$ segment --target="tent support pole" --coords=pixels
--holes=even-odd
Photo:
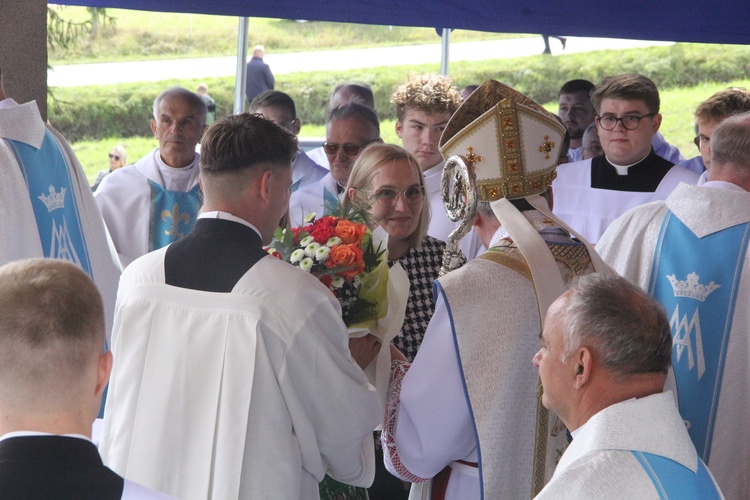
[[[237,47],[237,55],[236,78],[233,113],[238,114],[243,112],[245,98],[247,49],[248,45],[249,17],[240,17],[239,21]]]
[[[442,30],[442,44],[441,67],[441,75],[446,76],[448,75],[449,51],[450,39],[450,29],[444,28]]]

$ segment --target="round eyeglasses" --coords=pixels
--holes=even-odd
[[[373,192],[364,190],[361,191],[368,193],[375,202],[384,207],[389,207],[394,205],[399,195],[403,195],[406,202],[410,204],[415,204],[420,202],[424,199],[425,191],[425,187],[416,185],[410,187],[403,191],[399,191],[392,188],[382,188]]]
[[[642,116],[634,115],[625,115],[621,117],[617,117],[613,115],[609,115],[597,116],[597,119],[602,129],[607,130],[613,130],[619,121],[626,130],[635,130],[639,126],[641,119],[653,117],[657,113],[650,113]]]
[[[110,153],[109,156],[110,159],[114,159],[114,160],[118,161],[120,160],[120,156]]]

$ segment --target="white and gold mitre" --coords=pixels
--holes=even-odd
[[[554,115],[532,100],[500,82],[488,80],[467,98],[450,119],[440,139],[440,152],[446,160],[456,155],[462,156],[473,165],[476,178],[477,194],[480,201],[492,201],[504,198],[519,198],[544,192],[551,184],[556,175],[555,171],[566,130]]]

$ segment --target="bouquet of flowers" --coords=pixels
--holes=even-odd
[[[364,214],[353,211],[342,215],[330,215],[319,218],[314,213],[306,217],[302,227],[277,228],[268,252],[277,257],[317,277],[337,298],[341,306],[343,319],[351,338],[374,334],[386,348],[381,349],[376,359],[364,370],[369,382],[374,385],[380,401],[381,413],[385,408],[385,401],[390,373],[390,350],[386,347],[400,331],[403,322],[409,290],[409,281],[405,271],[398,263],[389,268],[387,260],[387,233],[379,227],[372,231],[366,226]],[[339,483],[326,476],[321,487],[321,498],[348,498],[367,497],[363,490]]]
[[[383,238],[373,234],[364,222],[364,216],[356,211],[343,216],[326,216],[319,218],[313,212],[305,220],[305,225],[301,227],[277,228],[275,237],[268,250],[271,254],[316,276],[337,298],[341,305],[344,322],[350,330],[370,329],[379,319],[385,317],[388,311],[388,272],[386,243]]]

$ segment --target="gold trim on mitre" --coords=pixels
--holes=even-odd
[[[555,177],[555,171],[566,129],[555,116],[527,97],[497,81],[489,80],[472,93],[451,118],[440,140],[440,152],[446,159],[454,155],[465,155],[469,149],[484,160],[473,164],[476,174],[479,200],[492,201],[502,198],[519,198],[543,192],[550,186]]]

